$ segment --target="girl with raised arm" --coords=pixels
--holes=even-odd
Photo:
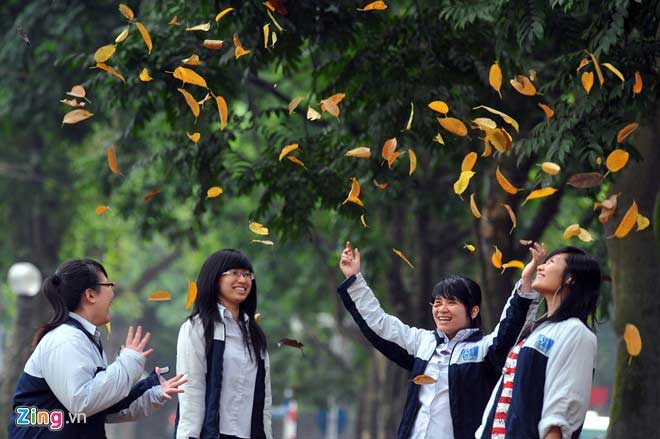
[[[508,351],[514,344],[525,322],[533,300],[538,295],[532,292],[522,293],[520,285],[530,281],[537,259],[536,248],[532,251],[534,259],[523,272],[523,280],[516,285],[493,332],[485,337],[481,332],[479,311],[481,292],[479,285],[469,278],[458,275],[450,275],[440,281],[431,292],[433,319],[437,328],[430,330],[411,327],[384,311],[361,273],[360,254],[358,249],[352,250],[348,241],[341,255],[340,267],[346,279],[337,289],[342,301],[364,335],[376,349],[411,373],[403,415],[396,437],[400,439],[464,439],[473,438],[489,396],[500,375]],[[436,382],[424,385],[417,385],[412,378],[423,374],[432,377]]]

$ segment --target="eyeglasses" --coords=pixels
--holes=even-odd
[[[246,279],[253,280],[255,279],[255,274],[249,271],[240,271],[231,269],[221,274],[223,276],[227,275],[238,278],[236,277],[241,277]]]
[[[109,282],[105,283],[98,283],[94,285],[101,286],[107,286],[113,289],[113,291],[116,287],[116,283],[114,282]]]

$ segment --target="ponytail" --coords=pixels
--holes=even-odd
[[[60,266],[55,273],[45,279],[42,285],[41,290],[48,300],[54,312],[53,316],[49,322],[37,329],[32,344],[33,350],[46,334],[66,322],[69,318],[68,313],[76,310],[79,306],[85,291],[89,288],[94,289],[99,281],[99,273],[107,274],[103,266],[99,263],[90,259],[70,260]]]

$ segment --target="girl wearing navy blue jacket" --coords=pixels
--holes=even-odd
[[[524,330],[520,341],[508,355],[503,375],[492,395],[485,411],[481,426],[474,437],[485,439],[577,439],[580,435],[589,402],[596,357],[596,337],[593,331],[601,281],[601,272],[598,262],[583,250],[573,247],[563,247],[552,252],[542,265],[538,265],[536,277],[533,282],[522,286],[523,290],[533,288],[543,295],[547,304],[547,314],[533,324],[531,332]],[[545,256],[544,247],[541,254]]]
[[[142,329],[130,327],[126,341],[115,362],[109,365],[102,347],[98,327],[110,322],[109,310],[114,297],[115,282],[108,282],[106,269],[99,263],[88,258],[66,262],[44,281],[42,289],[54,310],[54,318],[36,332],[33,350],[19,379],[13,401],[13,413],[8,430],[9,439],[36,439],[106,439],[104,423],[109,422],[125,422],[147,415],[170,399],[170,395],[182,392],[178,387],[187,381],[180,375],[166,381],[160,377],[160,369],[140,381],[147,357],[154,349],[145,349],[151,334],[142,335]]]
[[[347,279],[337,289],[346,308],[370,343],[388,358],[410,371],[410,380],[403,416],[397,432],[397,439],[462,439],[473,438],[489,396],[498,379],[508,351],[514,345],[527,317],[536,293],[522,294],[517,284],[503,312],[499,323],[493,332],[485,337],[481,332],[479,310],[482,291],[477,283],[463,276],[451,275],[439,282],[432,291],[432,313],[436,326],[435,331],[410,327],[393,316],[386,314],[360,272],[360,253],[347,242],[340,261],[340,268]],[[422,374],[430,376],[436,380],[434,384],[418,385],[411,379]]]
[[[179,397],[175,435],[175,439],[229,439],[233,438],[272,439],[271,416],[271,390],[268,354],[265,335],[254,319],[257,306],[257,285],[252,265],[246,255],[237,250],[225,249],[212,254],[204,263],[197,278],[198,292],[191,315],[181,326],[177,344],[177,372],[185,374],[191,381],[183,387],[186,392]]]

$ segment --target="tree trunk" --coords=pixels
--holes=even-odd
[[[644,159],[641,163],[631,161],[618,177],[611,193],[621,192],[616,215],[606,224],[607,235],[611,235],[634,199],[638,205],[639,212],[651,219],[651,227],[638,233],[634,229],[623,239],[613,238],[607,241],[611,265],[611,272],[614,303],[614,331],[621,337],[618,349],[608,437],[612,439],[631,439],[657,437],[657,417],[660,412],[660,394],[657,390],[660,373],[660,344],[657,339],[657,326],[660,319],[660,290],[657,277],[660,258],[659,234],[660,181],[656,173],[660,163],[660,154],[656,143],[660,132],[660,108],[658,108],[653,119],[639,129],[634,143]],[[642,337],[643,347],[641,353],[630,362],[622,336],[627,322],[636,325]]]

